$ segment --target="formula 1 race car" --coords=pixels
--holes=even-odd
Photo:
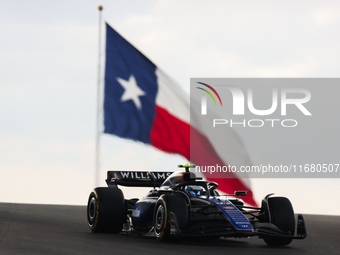
[[[108,187],[95,188],[91,193],[88,200],[87,211],[88,224],[92,232],[97,233],[104,232],[117,233],[121,232],[143,234],[154,234],[159,241],[178,240],[187,237],[217,238],[222,237],[246,237],[257,236],[263,239],[266,244],[282,246],[290,243],[294,239],[304,239],[307,235],[307,230],[304,218],[301,214],[297,214],[297,224],[295,224],[294,212],[290,201],[284,197],[271,197],[272,193],[263,198],[261,208],[246,206],[240,197],[246,195],[246,191],[236,191],[231,195],[220,195],[216,190],[218,186],[217,182],[205,181],[196,177],[195,173],[189,171],[189,165],[185,165],[185,172],[153,172],[131,171],[107,171],[107,181]],[[125,199],[123,194],[118,185],[134,187],[154,187],[141,199]]]

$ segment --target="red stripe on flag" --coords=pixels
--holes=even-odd
[[[220,166],[227,165],[220,158],[212,145],[208,139],[194,128],[190,128],[189,124],[175,117],[162,107],[156,106],[156,112],[153,126],[150,137],[151,139],[151,144],[162,151],[169,153],[177,153],[190,160],[190,133],[191,131],[192,146],[196,147],[192,152],[191,158],[192,162],[200,166],[214,166],[218,163]],[[253,206],[257,206],[257,204],[253,197],[252,191],[244,185],[240,179],[231,177],[235,177],[233,173],[214,173],[207,177],[208,180],[217,182],[219,185],[219,190],[232,195],[237,190],[245,190],[248,192],[246,197],[243,200],[247,203]]]
[[[162,151],[169,153],[177,153],[181,155],[190,160],[190,125],[180,120],[172,115],[165,109],[156,105],[154,121],[150,136],[151,144]]]

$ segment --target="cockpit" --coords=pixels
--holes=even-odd
[[[170,188],[175,188],[180,191],[185,192],[189,197],[202,196],[219,196],[218,192],[215,190],[218,186],[216,182],[199,181],[202,179],[196,177],[195,173],[189,172],[175,172],[170,175],[163,183],[159,189],[167,190]]]
[[[203,186],[197,185],[187,185],[184,187],[184,191],[187,195],[192,197],[193,196],[201,196],[206,195],[206,192]]]

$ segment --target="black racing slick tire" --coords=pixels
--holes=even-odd
[[[189,222],[189,210],[186,199],[184,197],[176,195],[162,195],[158,200],[155,207],[154,214],[154,230],[157,240],[162,241],[177,241],[179,237],[172,237],[170,233],[170,213],[173,213],[176,217],[179,229],[179,231],[184,230],[188,226]]]
[[[295,222],[294,211],[291,203],[288,198],[282,197],[272,197],[268,198],[269,208],[270,212],[271,222],[275,225],[281,230],[285,232],[289,235],[294,236],[295,228]],[[288,237],[264,237],[265,243],[270,246],[282,246],[290,244],[293,239]]]
[[[97,233],[119,233],[122,229],[127,217],[126,208],[124,196],[121,190],[117,188],[105,187],[101,187],[99,188],[95,188],[91,193],[88,200],[87,210],[87,214],[88,224],[92,232]]]

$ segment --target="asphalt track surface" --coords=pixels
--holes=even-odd
[[[26,204],[0,203],[0,254],[92,254],[134,254],[138,255],[169,254],[173,255],[188,254],[200,255],[215,254],[276,254],[340,254],[340,216],[305,215],[309,234],[305,240],[294,240],[289,246],[281,247],[269,247],[264,244],[263,240],[256,237],[243,239],[237,238],[227,238],[218,242],[198,241],[184,241],[180,243],[161,243],[152,237],[138,236],[122,234],[94,234],[88,229],[86,215],[86,207],[82,206],[40,205]]]

